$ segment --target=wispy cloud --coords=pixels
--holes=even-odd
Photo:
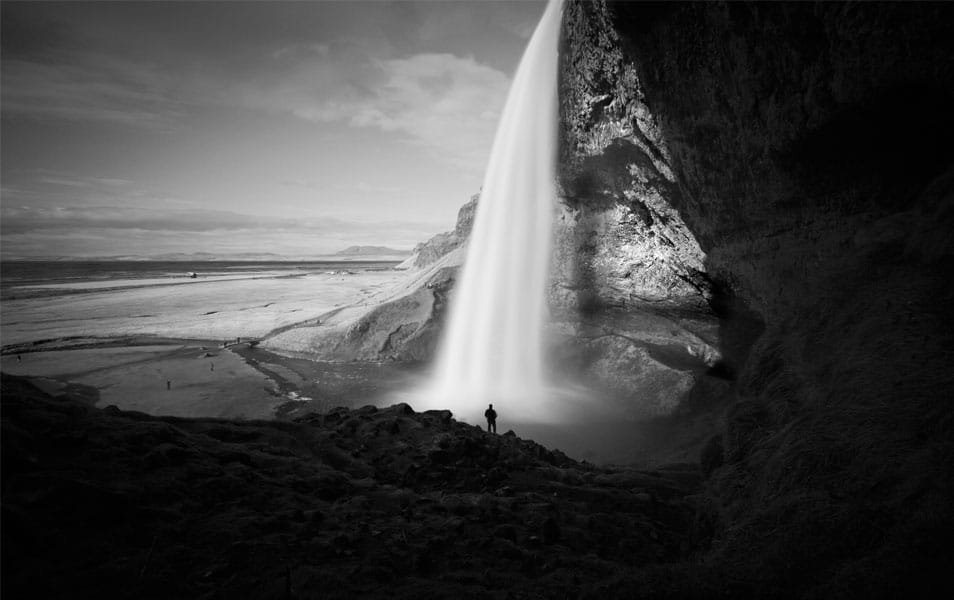
[[[326,189],[330,186],[309,180],[299,179],[280,180],[279,184],[283,186],[290,187],[310,189],[317,190]]]
[[[415,142],[462,165],[482,169],[491,144],[498,116],[509,88],[509,79],[501,72],[481,64],[470,58],[462,58],[449,54],[420,54],[408,58],[385,61],[381,65],[387,76],[386,82],[368,102],[359,107],[350,122],[362,126],[376,126],[386,131],[402,131]]]
[[[506,74],[472,57],[449,52],[401,53],[372,33],[373,25],[385,16],[402,13],[382,9],[365,11],[368,22],[357,38],[326,32],[326,38],[262,46],[258,55],[233,62],[207,50],[191,54],[167,47],[161,56],[153,38],[141,43],[154,53],[119,52],[125,48],[140,48],[140,42],[117,30],[106,29],[87,18],[71,29],[61,22],[64,32],[48,47],[36,52],[7,52],[2,61],[2,108],[5,115],[102,123],[166,130],[180,126],[196,108],[249,108],[293,115],[317,123],[339,122],[396,134],[444,161],[476,171],[482,171],[510,80]],[[422,21],[421,32],[446,35],[448,31],[463,32],[476,13],[499,20],[511,14],[508,10],[479,11],[463,6],[409,12]],[[22,38],[13,47],[24,46]]]
[[[118,206],[64,207],[49,209],[4,206],[0,215],[1,247],[4,256],[137,254],[145,254],[187,248],[193,251],[228,252],[247,250],[251,245],[263,251],[290,254],[317,254],[334,251],[351,244],[382,244],[406,249],[435,233],[437,229],[433,223],[406,221],[356,221],[325,216],[287,218],[252,215],[220,210],[176,210]]]
[[[406,142],[423,148],[435,157],[475,171],[482,170],[489,151],[497,118],[509,88],[509,78],[503,73],[472,58],[446,54],[418,54],[402,58],[376,58],[359,44],[340,42],[272,52],[275,70],[250,71],[240,78],[210,69],[197,68],[177,73],[119,57],[79,52],[63,62],[27,57],[4,60],[2,79],[2,107],[7,116],[99,122],[163,130],[173,128],[195,107],[235,106],[291,115],[316,123],[343,122],[355,127],[372,128],[401,135]]]
[[[41,210],[49,210],[63,206],[81,207],[102,206],[185,208],[193,207],[194,203],[180,197],[147,189],[135,181],[123,178],[88,175],[79,175],[69,172],[44,169],[32,169],[25,171],[16,171],[4,174],[10,183],[5,183],[2,189],[2,195],[5,210],[11,206],[31,207]]]
[[[38,231],[69,231],[87,229],[133,229],[143,231],[184,231],[193,232],[219,230],[231,230],[236,231],[272,228],[291,229],[304,226],[294,219],[267,219],[220,210],[187,210],[153,209],[131,206],[68,206],[52,208],[15,207],[3,207],[1,228],[5,235]]]
[[[173,80],[168,73],[152,70],[148,66],[113,56],[81,53],[64,62],[28,58],[4,60],[2,76],[2,105],[4,113],[43,119],[61,119],[79,121],[111,122],[128,126],[166,129],[182,112],[182,105],[173,93]]]
[[[421,147],[452,164],[478,171],[482,170],[491,145],[498,116],[506,97],[510,82],[506,75],[469,57],[464,58],[449,54],[418,54],[404,58],[376,59],[362,55],[356,48],[341,48],[332,56],[325,55],[323,61],[303,61],[294,65],[276,82],[248,82],[230,96],[249,107],[293,114],[302,119],[318,123],[337,122],[401,134],[408,143]]]
[[[105,186],[115,188],[124,188],[133,184],[132,180],[117,178],[89,177],[74,177],[55,175],[46,175],[36,179],[37,183],[70,188],[93,189]]]
[[[457,204],[478,185],[507,89],[520,34],[541,8],[531,3],[250,3],[237,10],[214,3],[45,3],[3,2],[0,99],[5,125],[2,202],[2,252],[21,247],[22,253],[98,254],[193,244],[206,248],[240,245],[334,249],[342,241],[409,247],[448,226]],[[243,214],[270,211],[290,218]],[[268,157],[246,149],[268,146]],[[408,219],[405,223],[382,221],[392,216]],[[419,172],[437,176],[422,182]],[[314,166],[300,158],[314,155]]]
[[[132,229],[142,231],[179,231],[183,232],[228,231],[236,232],[265,230],[310,232],[317,235],[332,231],[359,231],[384,225],[380,223],[341,219],[329,216],[311,216],[282,217],[245,214],[224,210],[163,208],[159,209],[114,205],[110,206],[69,206],[50,208],[3,206],[0,210],[0,227],[5,235],[41,231],[65,231],[87,229]],[[388,222],[386,226],[415,230],[419,233],[430,228],[431,224]]]
[[[41,170],[29,173],[31,180],[2,187],[3,203],[0,207],[0,252],[6,257],[65,255],[88,256],[159,253],[182,248],[212,252],[238,252],[251,247],[286,255],[322,254],[357,244],[384,245],[400,248],[410,248],[446,227],[428,219],[413,220],[344,218],[339,215],[277,211],[272,214],[251,214],[235,210],[209,208],[143,188],[133,181],[109,177],[83,176],[62,172]],[[327,190],[344,189],[378,195],[401,192],[399,187],[378,186],[359,181],[345,186],[336,182],[324,185]],[[292,185],[313,185],[307,181],[293,181]]]
[[[323,183],[302,179],[292,179],[279,182],[281,186],[318,190],[356,192],[361,194],[380,195],[388,195],[403,194],[409,192],[406,188],[398,186],[391,186],[371,184],[365,181],[360,181],[346,184],[336,183]]]

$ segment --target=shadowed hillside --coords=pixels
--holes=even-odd
[[[21,379],[4,376],[2,394],[3,544],[3,597],[268,598],[440,597],[473,598],[599,596],[599,588],[636,565],[671,562],[688,552],[687,537],[700,476],[694,467],[657,471],[600,468],[575,461],[511,434],[493,435],[454,421],[446,411],[415,413],[406,404],[386,408],[339,409],[289,422],[162,418],[108,408],[98,410],[68,397],[50,398]]]

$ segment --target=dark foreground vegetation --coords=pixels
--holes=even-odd
[[[889,597],[914,593],[941,598],[950,590],[949,508],[928,480],[914,496],[912,515],[885,514],[879,509],[898,504],[888,486],[848,501],[780,495],[752,514],[777,517],[767,538],[756,541],[768,553],[746,553],[720,539],[739,534],[714,527],[711,496],[702,491],[702,471],[692,464],[649,471],[600,467],[574,460],[510,433],[493,435],[453,420],[447,411],[416,413],[404,404],[385,408],[339,409],[286,422],[172,418],[95,408],[69,396],[50,397],[22,379],[4,375],[2,385],[2,561],[4,598],[353,598],[357,597],[522,598],[664,598],[840,596]],[[712,450],[703,453],[704,471],[711,470]],[[825,526],[827,517],[839,527],[835,538]],[[828,515],[842,506],[856,514]],[[936,497],[933,515],[923,500]],[[825,473],[807,463],[802,470]]]
[[[653,471],[602,468],[578,462],[510,434],[492,435],[453,420],[448,412],[414,413],[406,404],[386,408],[339,409],[290,422],[163,418],[109,408],[99,410],[68,397],[50,398],[22,379],[4,376],[2,394],[3,522],[3,594],[5,598],[134,597],[138,598],[605,597],[603,588],[640,565],[678,561],[690,551],[689,537],[701,476],[693,465]]]

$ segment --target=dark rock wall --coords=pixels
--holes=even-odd
[[[953,564],[949,531],[953,530],[954,416],[951,406],[954,290],[949,276],[954,212],[954,6],[941,3],[728,3],[616,3],[572,1],[567,4],[563,56],[563,186],[572,210],[595,211],[620,198],[646,198],[641,181],[654,181],[654,193],[676,211],[702,252],[711,308],[720,318],[718,349],[725,357],[735,399],[723,431],[704,451],[709,487],[700,521],[711,545],[708,556],[753,589],[780,594],[892,596],[929,581]]]
[[[793,296],[784,292],[794,285],[811,287],[818,283],[818,267],[843,260],[861,241],[855,235],[888,215],[917,208],[919,193],[950,165],[954,150],[949,142],[954,129],[950,8],[939,4],[867,6],[841,3],[771,4],[689,5],[661,13],[620,2],[614,10],[619,27],[636,32],[622,42],[638,72],[639,87],[660,129],[683,192],[672,197],[709,255],[707,266],[713,277],[731,279],[763,312],[783,312],[818,291]]]

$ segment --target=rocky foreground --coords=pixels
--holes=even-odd
[[[126,597],[149,598],[353,598],[357,597],[540,598],[605,597],[638,573],[644,592],[660,584],[667,595],[690,585],[660,565],[682,560],[691,552],[690,536],[701,475],[693,465],[653,471],[605,468],[579,462],[508,432],[497,436],[455,421],[447,410],[417,413],[404,403],[388,408],[337,409],[288,422],[163,418],[108,407],[101,410],[66,396],[51,398],[22,379],[4,375],[2,384],[3,552],[4,598]]]

